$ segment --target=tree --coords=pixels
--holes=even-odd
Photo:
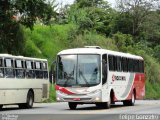
[[[107,1],[101,0],[75,0],[75,4],[79,5],[78,6],[78,8],[92,7],[101,8],[108,9],[109,6]]]
[[[109,35],[111,33],[111,29],[112,27],[110,23],[112,23],[112,19],[113,21],[115,11],[110,7],[107,1],[101,0],[76,0],[73,5],[69,6],[67,10],[66,15],[63,14],[67,20],[68,24],[70,22],[76,24],[78,27],[79,31],[83,33],[85,31],[96,31],[102,34]]]
[[[159,18],[160,20],[160,13],[159,15],[158,11],[151,11],[151,14],[148,15],[144,21],[142,25],[142,30],[140,36],[141,38],[142,36],[144,40],[145,38],[149,43],[150,41],[150,46],[154,47],[158,45],[159,43],[160,45],[160,23]]]
[[[127,52],[128,50],[128,48],[133,47],[134,44],[132,43],[134,43],[131,35],[129,34],[123,34],[119,32],[115,33],[117,34],[113,34],[113,38],[118,49],[123,52]]]
[[[132,30],[132,33],[130,33],[134,36],[138,36],[142,28],[142,26],[144,22],[145,21],[147,16],[150,14],[153,9],[155,9],[154,7],[155,1],[158,1],[156,0],[117,0],[118,6],[118,8],[122,15],[125,14],[127,14],[128,18],[126,16],[125,19],[125,23],[126,21],[130,21],[130,22],[132,26],[130,26]]]
[[[23,25],[30,28],[31,29],[33,29],[34,24],[37,20],[37,19],[41,20],[44,24],[48,24],[51,17],[55,16],[56,14],[55,10],[54,12],[54,8],[55,6],[53,5],[54,1],[48,2],[45,0],[1,0],[0,3],[0,44],[1,42],[0,48],[0,52],[4,52],[14,54],[21,54],[19,53],[23,50],[19,49],[24,47],[22,46],[21,46],[23,43],[24,42],[23,37],[23,31],[22,31],[18,33],[18,31],[22,30],[20,25],[22,24]],[[20,43],[22,43],[20,46],[18,46],[17,42]]]

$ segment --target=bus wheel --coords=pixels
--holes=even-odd
[[[32,91],[29,91],[27,95],[27,102],[25,103],[18,104],[19,108],[21,109],[32,108],[33,106],[34,99],[34,95]]]
[[[29,91],[27,97],[26,109],[27,108],[32,108],[33,106],[34,99],[34,95],[32,91]]]
[[[133,91],[131,100],[127,100],[123,101],[123,104],[126,106],[134,106],[135,104],[135,93]]]
[[[106,105],[105,105],[108,110],[111,106],[111,96],[108,102],[106,102]]]
[[[135,93],[133,91],[132,96],[132,97],[130,101],[129,100],[130,106],[134,106],[135,104]]]
[[[22,103],[17,105],[19,106],[20,109],[25,109],[26,108],[26,104]]]
[[[71,110],[75,110],[77,106],[77,103],[72,102],[68,102],[69,107]]]
[[[96,103],[96,107],[104,109],[105,107],[103,106],[106,106],[102,103]]]

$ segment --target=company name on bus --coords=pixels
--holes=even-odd
[[[112,75],[112,81],[126,81],[126,77],[124,76],[118,76]]]

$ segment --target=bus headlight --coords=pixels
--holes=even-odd
[[[55,99],[58,101],[61,99],[58,97]]]
[[[100,101],[100,99],[101,98],[97,97],[96,96],[95,101]]]
[[[101,100],[101,98],[102,94],[100,93],[102,93],[100,89],[90,92],[90,94],[88,94],[92,97],[92,101],[93,100],[96,102],[100,102]]]

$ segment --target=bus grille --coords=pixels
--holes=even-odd
[[[79,98],[81,99],[77,101],[91,101],[90,100],[92,99],[90,98]],[[66,101],[76,101],[76,100],[73,99],[75,98],[62,98]]]
[[[47,98],[48,96],[48,84],[43,84],[42,94],[42,98]]]

